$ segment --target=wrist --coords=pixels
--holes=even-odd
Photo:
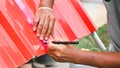
[[[54,0],[41,0],[40,5],[39,3],[39,7],[48,7],[52,9],[53,8]]]
[[[79,51],[75,52],[78,54],[74,55],[75,57],[73,63],[80,64],[84,64],[86,62],[85,57],[88,56],[84,54],[86,54],[86,51],[77,50]],[[85,55],[85,56],[84,57],[84,55]],[[87,59],[87,58],[86,57],[86,59]]]
[[[75,60],[70,60],[71,63],[78,63],[79,59],[78,61],[79,57],[80,52],[78,48],[77,50],[76,48],[72,50],[71,54],[71,58],[69,59],[73,59]]]
[[[53,11],[52,8],[48,7],[39,7],[38,10],[45,10],[43,9],[51,11],[52,12]]]

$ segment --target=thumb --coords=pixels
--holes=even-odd
[[[58,50],[58,45],[56,44],[51,43],[53,42],[49,42],[48,45],[48,50],[50,50],[54,51]]]

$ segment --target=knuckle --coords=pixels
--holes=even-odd
[[[49,30],[53,30],[54,28],[54,24],[50,25],[49,26]]]
[[[48,27],[46,26],[45,25],[43,29],[46,30],[47,30]]]
[[[39,25],[38,30],[41,30],[43,28],[40,26]]]
[[[55,28],[51,25],[51,27],[50,25],[48,30],[51,31]]]
[[[62,57],[63,56],[59,53],[58,52],[57,57],[58,59]]]
[[[55,20],[55,17],[53,16],[50,17],[52,18],[50,19]]]
[[[42,28],[43,26],[43,24],[39,24],[39,28]]]
[[[38,25],[37,22],[34,21],[33,25],[36,26]]]
[[[50,30],[48,30],[47,34],[51,34],[53,32]]]

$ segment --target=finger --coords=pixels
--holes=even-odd
[[[54,51],[59,50],[58,47],[58,45],[56,44],[52,44],[52,42],[49,42],[48,45],[48,51]]]
[[[56,51],[49,51],[47,54],[53,58],[55,60],[57,60]]]
[[[39,21],[39,15],[36,11],[36,14],[33,25],[33,31],[36,31],[37,29],[37,28]]]
[[[59,62],[70,62],[72,60],[70,59],[65,57],[61,57],[56,60]]]
[[[55,39],[54,31],[54,27],[53,30],[51,34],[52,39]]]
[[[47,32],[49,27],[49,22],[50,20],[48,15],[47,17],[46,15],[44,24],[42,30],[42,31],[40,35],[40,38],[41,40],[45,38]]]
[[[48,39],[50,36],[50,34],[51,36],[54,28],[55,20],[54,16],[53,15],[50,19],[49,23],[49,27],[45,37],[46,40],[48,40]]]
[[[65,45],[59,44],[60,45],[54,44],[48,44],[48,52],[49,50],[54,51],[58,51],[62,52],[68,47],[70,47]]]
[[[39,37],[42,31],[43,25],[44,25],[45,17],[43,16],[39,22],[37,30],[37,36]]]
[[[48,54],[49,55],[55,60],[61,62],[63,62],[69,60],[69,59],[63,56],[62,55],[59,51],[49,51]]]

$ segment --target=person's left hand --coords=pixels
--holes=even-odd
[[[79,51],[80,51],[75,48],[72,45],[63,45],[63,44],[52,44],[52,43],[50,43],[48,44],[48,55],[50,55],[52,58],[55,59],[56,61],[59,61],[59,62],[74,62],[75,61],[74,58],[78,57],[78,56],[76,56]],[[72,60],[73,59],[73,60]]]
[[[33,30],[37,32],[36,33],[40,40],[48,40],[48,39],[52,33],[54,28],[55,18],[53,14],[53,12],[48,9],[38,9],[36,13],[36,17],[35,17],[33,26]]]

